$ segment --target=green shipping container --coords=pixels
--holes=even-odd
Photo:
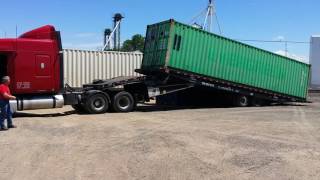
[[[144,53],[141,69],[144,71],[156,71],[162,69],[173,69],[197,74],[215,79],[226,81],[251,88],[256,88],[303,100],[307,98],[310,74],[310,65],[282,56],[242,43],[214,34],[171,20],[167,21],[148,26],[147,31]]]

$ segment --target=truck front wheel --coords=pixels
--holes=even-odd
[[[109,103],[107,98],[102,94],[98,94],[100,93],[96,94],[95,94],[88,97],[85,103],[85,107],[88,112],[92,114],[99,114],[107,112],[109,108]]]
[[[113,97],[113,103],[112,101],[113,109],[116,112],[130,112],[134,109],[135,105],[135,102],[133,97],[130,93],[123,91],[118,93]]]

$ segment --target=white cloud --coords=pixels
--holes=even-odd
[[[290,53],[287,53],[287,56],[290,58],[297,60],[301,62],[308,63],[309,65],[309,61],[307,57],[305,56],[298,55]],[[286,56],[286,52],[282,50],[279,50],[274,53],[284,56]]]
[[[273,41],[284,41],[285,39],[285,37],[281,35],[278,36],[274,38],[273,37]]]

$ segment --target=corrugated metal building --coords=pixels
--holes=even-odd
[[[64,79],[66,83],[73,87],[80,87],[84,84],[92,82],[95,79],[108,79],[119,76],[139,76],[140,74],[134,72],[134,70],[140,68],[142,60],[143,54],[138,52],[122,52],[104,51],[106,52],[98,51],[74,50],[70,49],[66,49],[63,51],[64,59]]]
[[[312,66],[312,77],[311,84],[315,87],[320,88],[320,36],[312,36],[311,38],[310,55],[310,62]]]

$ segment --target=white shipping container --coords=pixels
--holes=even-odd
[[[135,73],[135,69],[139,69],[142,61],[143,53],[135,52],[125,52],[103,51],[92,51],[80,50],[66,49],[63,50],[64,62],[64,83],[66,83],[73,87],[82,87],[83,84],[90,83],[96,79],[108,79],[120,76],[139,76],[141,74]]]
[[[310,62],[312,66],[312,77],[311,84],[315,86],[320,86],[320,36],[312,36],[311,39],[310,56]]]

